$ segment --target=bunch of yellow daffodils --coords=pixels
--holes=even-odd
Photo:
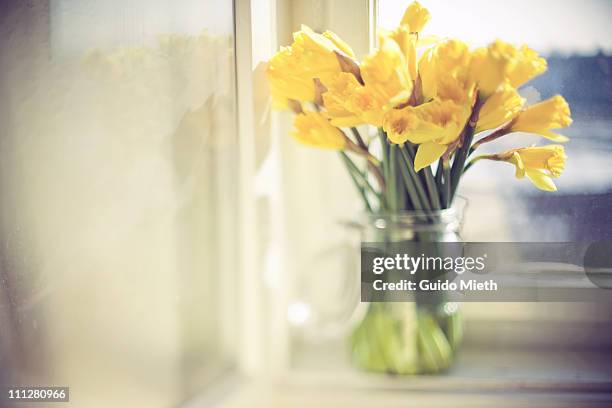
[[[534,133],[557,143],[569,140],[554,131],[571,125],[570,109],[563,97],[557,96],[528,107],[516,89],[547,70],[547,62],[526,45],[519,47],[498,40],[487,46],[473,49],[458,39],[427,41],[421,34],[430,18],[429,11],[414,1],[407,9],[398,28],[379,33],[379,46],[361,61],[357,60],[351,48],[332,32],[317,33],[305,26],[295,34],[293,45],[282,48],[269,62],[267,71],[274,107],[292,109],[296,114],[294,136],[298,141],[311,146],[339,151],[368,209],[382,211],[407,210],[435,210],[450,207],[461,177],[470,166],[482,159],[507,162],[515,166],[517,179],[526,177],[537,187],[548,192],[557,190],[552,179],[561,176],[566,157],[562,145],[534,146],[467,159],[483,144],[514,132]],[[379,138],[364,138],[356,127],[368,125],[378,128]],[[365,157],[366,167],[360,168],[353,155]]]

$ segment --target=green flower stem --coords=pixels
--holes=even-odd
[[[412,207],[416,210],[423,210],[424,206],[415,188],[415,181],[410,172],[409,171],[411,164],[408,160],[403,149],[399,149],[402,153],[402,157],[404,158],[404,163],[400,167],[402,177],[409,197],[412,202]]]
[[[382,166],[383,179],[385,182],[385,187],[382,194],[383,197],[388,198],[388,194],[390,187],[392,183],[389,176],[390,172],[389,165],[389,153],[388,149],[389,145],[387,141],[387,137],[385,132],[379,127],[379,134],[381,146],[382,156],[381,154],[382,159],[381,168]],[[381,206],[383,209],[387,209],[387,206],[389,203],[387,198],[385,207]]]
[[[403,184],[402,177],[400,173],[404,162],[399,151],[402,149],[397,145],[393,145],[395,169],[395,182],[397,187],[398,203],[398,209],[402,210],[413,209],[411,204],[406,190],[402,188]]]
[[[458,187],[459,181],[463,172],[466,160],[470,151],[471,146],[475,132],[476,125],[478,120],[480,110],[486,99],[479,94],[476,99],[469,119],[461,135],[462,140],[462,144],[456,153],[451,172],[451,192],[448,204],[449,206],[451,204]]]
[[[419,329],[418,334],[419,348],[422,353],[422,367],[425,372],[437,372],[447,368],[450,364],[452,356],[452,349],[444,333],[434,318],[430,314],[424,313],[420,313],[418,319],[418,323]]]
[[[472,161],[468,162],[466,166],[464,167],[463,174],[465,174],[472,166],[475,162],[473,159]]]
[[[449,315],[447,323],[447,334],[448,341],[452,349],[456,349],[461,342],[463,335],[463,326],[462,319],[460,314],[455,312]]]
[[[441,159],[442,163],[442,167],[443,179],[442,181],[443,185],[442,187],[443,205],[444,208],[449,208],[451,204],[451,195],[452,191],[451,186],[452,181],[451,174],[451,168],[450,164],[448,160]]]
[[[440,198],[439,194],[433,174],[431,167],[432,166],[428,166],[423,169],[423,172],[431,206],[433,210],[440,210],[441,208]]]
[[[353,361],[359,366],[371,371],[395,374],[434,373],[447,369],[451,364],[457,347],[461,339],[461,317],[456,313],[447,317],[440,317],[427,310],[415,308],[412,313],[406,309],[396,310],[402,303],[371,303],[363,319],[355,329],[350,338]]]
[[[362,174],[364,173],[359,172],[359,176],[355,174],[355,171],[351,165],[352,163],[354,167],[354,165],[343,151],[341,151],[340,154],[351,178],[361,196],[365,206],[368,213],[372,213],[373,211],[372,207],[369,201],[367,196],[366,189],[359,180],[366,177]]]
[[[468,157],[482,144],[490,142],[495,140],[511,132],[512,127],[515,123],[517,118],[514,118],[509,122],[505,125],[487,136],[482,138],[479,140],[473,143],[469,150]]]
[[[441,208],[440,196],[438,190],[437,184],[432,171],[431,166],[426,166],[420,173],[422,185],[423,185],[428,197],[428,201],[430,206],[432,210],[440,210]]]
[[[382,195],[374,189],[363,172],[362,173],[355,164],[348,156],[344,151],[341,151],[340,154],[345,164],[349,170],[349,173],[358,185],[358,189],[364,188],[363,196],[366,201],[366,207],[369,207],[371,210],[371,206],[367,200],[366,190],[371,193],[380,200],[382,206],[384,202]]]
[[[429,211],[432,207],[429,204],[427,196],[424,190],[420,179],[418,175],[414,169],[414,158],[407,150],[405,145],[404,148],[400,149],[406,165],[401,168],[408,172],[409,176],[412,181],[412,184],[421,204],[421,209]]]
[[[442,172],[443,174],[442,165],[442,159],[439,159],[438,162],[435,178],[436,185],[439,191],[442,192]]]
[[[481,155],[474,158],[468,162],[463,171],[464,175],[468,170],[468,169],[472,167],[475,163],[483,159],[496,160],[500,160],[494,155]]]
[[[350,129],[356,140],[358,145],[362,148],[366,150],[367,150],[367,146],[362,138],[360,133],[357,128],[353,127],[350,128]]]
[[[421,200],[423,204],[423,209],[427,210],[431,210],[431,205],[424,188],[421,179],[417,173],[414,169],[414,164],[415,152],[413,147],[405,142],[402,152],[406,161],[410,175],[414,180],[414,184]]]
[[[416,150],[417,146],[409,142],[405,142],[403,146],[406,151],[411,159],[411,163],[412,161],[414,163],[416,155]],[[426,188],[426,182],[424,172],[418,171],[420,172],[416,172],[419,177],[421,181],[421,185],[425,186]]]
[[[348,150],[353,152],[364,157],[367,161],[367,166],[377,180],[382,192],[384,190],[385,184],[383,175],[380,168],[380,163],[369,151],[368,146],[364,142],[361,136],[356,128],[352,127],[351,130],[353,133],[353,135],[357,141],[357,144],[343,132]]]
[[[441,210],[441,205],[439,195],[431,168],[429,166],[424,169],[425,178],[430,200],[431,205],[434,210]]]
[[[442,181],[442,173],[443,161],[441,157],[438,161],[437,167],[436,170],[436,181],[437,183]],[[442,186],[440,185],[442,184],[438,184],[438,187]]]
[[[450,183],[451,189],[451,195],[455,192],[458,186],[469,151],[469,146],[473,139],[474,133],[472,128],[466,127],[464,135],[464,144],[457,152],[452,166]],[[450,200],[452,201],[452,195]]]
[[[388,199],[389,207],[390,211],[396,211],[402,208],[400,200],[400,194],[397,183],[398,177],[397,170],[397,146],[393,145],[389,145],[389,169],[388,188],[387,190],[389,194]]]

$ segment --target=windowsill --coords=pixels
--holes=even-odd
[[[612,391],[612,357],[609,353],[612,342],[612,333],[607,322],[548,321],[536,319],[524,321],[500,321],[479,319],[466,322],[464,344],[459,349],[456,361],[449,371],[442,375],[408,376],[393,376],[365,373],[354,368],[349,359],[345,341],[341,339],[318,344],[295,344],[295,353],[286,382],[294,385],[359,388],[405,390],[481,392],[514,390],[563,392]],[[557,305],[558,309],[568,305]]]
[[[396,390],[484,392],[516,390],[530,391],[597,392],[612,391],[612,356],[602,351],[552,350],[510,350],[498,351],[491,349],[472,349],[461,350],[453,367],[446,373],[442,375],[408,376],[391,376],[363,373],[349,366],[339,367],[335,370],[320,370],[315,356],[310,356],[308,365],[302,365],[299,371],[292,372],[288,380],[291,384],[318,387],[322,384],[326,387],[347,387]]]
[[[466,349],[461,352],[454,367],[446,375],[395,377],[363,373],[352,369],[330,371],[316,370],[317,361],[310,360],[311,369],[305,367],[298,372],[293,372],[277,384],[248,383],[226,398],[220,406],[233,407],[344,406],[359,407],[396,406],[468,406],[472,407],[491,406],[609,406],[612,401],[612,356],[604,352],[590,351],[551,351],[543,350],[521,351],[505,351]]]

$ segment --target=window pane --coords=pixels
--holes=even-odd
[[[206,383],[234,364],[233,297],[224,295],[233,280],[235,255],[229,256],[235,237],[237,154],[235,120],[233,2],[146,0],[129,1],[54,0],[34,3],[13,2],[2,6],[0,45],[0,198],[0,384],[42,384],[71,386],[71,401],[76,406],[173,406],[201,389]]]

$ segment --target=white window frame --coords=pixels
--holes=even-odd
[[[374,2],[370,0],[337,0],[333,1],[315,0],[235,0],[236,36],[236,64],[238,107],[238,126],[240,146],[240,290],[237,294],[240,299],[241,328],[239,365],[242,372],[248,375],[268,374],[281,377],[289,367],[289,328],[286,317],[294,261],[288,262],[288,254],[292,251],[283,240],[286,233],[282,219],[292,217],[282,206],[290,199],[287,192],[277,194],[283,181],[278,174],[286,164],[278,154],[292,148],[285,142],[290,126],[289,115],[282,112],[271,112],[265,120],[256,116],[255,107],[267,98],[267,88],[260,86],[262,64],[282,45],[290,43],[291,33],[299,28],[299,24],[306,23],[316,30],[325,29],[348,33],[342,37],[353,46],[357,54],[362,56],[369,50],[374,38],[370,30],[352,30],[356,27],[369,27],[374,20]],[[258,165],[258,143],[276,143],[277,150],[269,153],[275,166],[282,166],[266,179],[268,190],[263,193],[255,190],[262,170]],[[258,209],[262,194],[267,195],[268,210],[275,214],[275,219],[269,219],[266,227],[275,235],[273,242],[261,243],[262,214]],[[263,286],[270,269],[283,270],[276,277],[277,291]],[[262,253],[268,257],[262,262]]]

